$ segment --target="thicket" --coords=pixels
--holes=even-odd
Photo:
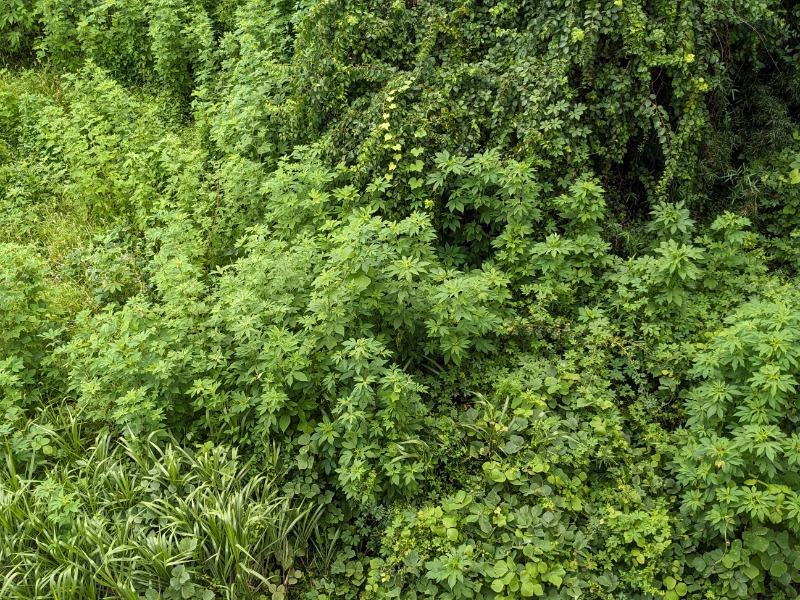
[[[0,0],[0,597],[21,599],[510,598],[686,599],[795,598],[800,594],[800,349],[800,5],[772,0],[589,0],[524,2],[324,0],[296,3],[283,0]]]

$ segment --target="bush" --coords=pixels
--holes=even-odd
[[[796,550],[800,501],[795,493],[798,483],[794,467],[800,458],[793,405],[798,365],[796,353],[800,321],[797,290],[780,286],[767,296],[747,303],[725,319],[726,328],[710,335],[708,343],[697,357],[693,373],[702,380],[686,396],[687,419],[675,465],[677,478],[684,488],[682,511],[692,519],[696,543],[706,552],[694,562],[699,572],[713,580],[725,597],[746,597],[762,593],[777,594],[791,589],[800,557]],[[718,539],[721,549],[713,549]]]

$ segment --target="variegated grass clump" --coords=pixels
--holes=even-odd
[[[87,441],[72,410],[48,411],[55,421],[41,427],[49,440],[49,452],[57,453],[60,459],[52,469],[35,468],[35,459],[22,465],[9,444],[5,445],[0,473],[0,597],[7,599],[93,600],[102,598],[143,599],[253,599],[268,591],[282,598],[287,582],[297,578],[296,560],[304,555],[322,509],[305,506],[279,493],[273,481],[262,475],[251,475],[248,464],[241,461],[236,450],[207,444],[193,451],[172,443],[158,444],[153,435],[145,439],[116,438],[104,432]]]

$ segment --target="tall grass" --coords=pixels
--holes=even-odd
[[[232,599],[255,598],[268,591],[285,593],[287,581],[294,577],[297,560],[304,555],[321,513],[280,494],[272,481],[261,475],[252,475],[235,450],[207,445],[191,451],[171,443],[157,444],[154,437],[117,439],[102,433],[87,441],[72,409],[51,411],[49,424],[42,427],[50,441],[51,451],[59,456],[47,469],[35,468],[33,459],[22,463],[8,442],[3,449],[0,470],[0,597],[6,599],[81,599],[122,598],[128,600],[167,598]]]

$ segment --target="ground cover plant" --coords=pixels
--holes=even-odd
[[[800,595],[800,279],[800,5],[786,0],[553,0],[524,2],[325,0],[0,0],[0,597],[12,599],[233,600],[367,598],[791,599]]]

